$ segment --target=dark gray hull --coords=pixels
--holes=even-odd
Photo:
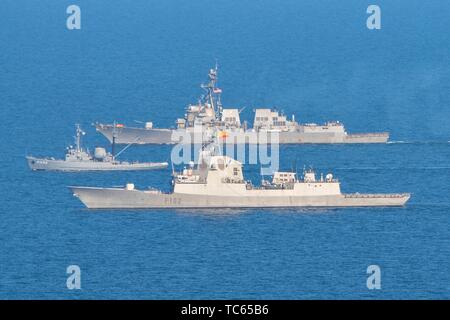
[[[177,142],[172,140],[172,135],[174,130],[170,129],[151,129],[128,127],[122,128],[116,128],[116,138],[115,142],[118,144],[128,144],[132,143],[137,144],[173,144]],[[97,125],[96,127],[97,131],[104,135],[112,144],[113,136],[113,126],[109,125]]]
[[[306,133],[298,131],[290,131],[288,132],[281,132],[277,133],[280,144],[349,144],[386,143],[389,138],[389,133],[375,133],[353,134],[323,133]],[[116,128],[116,143],[121,144],[128,144],[132,143],[141,144],[173,144],[181,142],[173,138],[173,133],[177,130],[171,129],[150,129],[130,127]],[[97,125],[96,128],[102,134],[112,143],[113,134],[113,126],[109,125]],[[245,136],[244,132],[240,133],[232,133],[235,134]],[[270,133],[267,133],[268,137],[266,141],[270,141]],[[245,141],[245,139],[236,139],[236,141]],[[237,143],[230,139],[226,140],[227,141],[233,141],[232,143]],[[175,133],[175,137],[180,136]],[[193,137],[191,133],[192,140],[193,142]]]
[[[52,159],[39,158],[31,157],[27,157],[28,164],[31,170],[36,171],[40,170],[45,171],[67,171],[71,172],[86,171],[130,171],[153,170],[166,168],[169,164],[167,162],[155,163],[151,162],[145,163],[117,163],[93,161],[68,161]]]

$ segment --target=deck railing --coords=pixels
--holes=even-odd
[[[344,194],[344,197],[347,198],[400,198],[409,196],[409,194],[408,193],[390,194],[366,194],[355,193],[351,194]]]

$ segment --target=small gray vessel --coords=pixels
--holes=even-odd
[[[112,145],[112,153],[107,152],[104,148],[96,147],[93,155],[81,147],[81,136],[85,134],[77,123],[76,128],[75,147],[69,146],[64,159],[46,158],[41,158],[30,156],[26,157],[30,168],[33,170],[60,171],[120,171],[149,170],[166,168],[169,164],[166,162],[135,162],[117,161],[116,157],[125,150],[128,146],[116,155],[114,154],[115,146],[114,138]]]

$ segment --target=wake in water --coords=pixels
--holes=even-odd
[[[450,141],[440,141],[436,140],[422,141],[407,141],[400,140],[396,141],[389,141],[385,144],[402,144],[421,145],[430,145],[443,144],[448,145],[450,142]]]
[[[338,167],[333,169],[338,170],[449,170],[450,166],[446,166],[420,167],[406,167],[402,166],[400,167]]]

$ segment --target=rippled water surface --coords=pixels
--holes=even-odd
[[[449,4],[439,1],[376,1],[382,8],[382,30],[370,32],[365,26],[367,3],[359,1],[214,1],[102,1],[1,0],[0,8],[0,105],[2,111],[0,173],[1,217],[0,248],[0,298],[404,298],[449,298],[450,210],[450,99]],[[90,124],[96,121],[135,124],[134,120],[153,121],[156,126],[168,128],[201,93],[199,85],[217,58],[220,66],[220,81],[225,107],[246,107],[240,117],[252,121],[253,108],[277,106],[301,122],[343,121],[348,132],[391,132],[391,143],[384,145],[311,145],[279,147],[281,169],[313,165],[320,172],[332,172],[341,180],[343,192],[412,192],[411,201],[403,208],[219,210],[86,210],[68,189],[67,185],[114,186],[133,181],[138,188],[155,187],[170,190],[170,170],[135,173],[48,173],[28,171],[24,157],[28,154],[62,157],[66,146],[72,142],[73,123],[80,123],[86,130],[85,144],[91,147],[108,143]],[[136,146],[123,153],[124,159],[170,161],[170,146]],[[66,7],[75,3],[82,8],[82,30],[68,31],[65,27]],[[66,287],[66,266],[76,264],[82,271],[82,291],[69,291]],[[382,272],[382,290],[368,291],[366,284],[368,265],[379,265]],[[258,164],[245,167],[245,175],[256,183],[260,183]]]

